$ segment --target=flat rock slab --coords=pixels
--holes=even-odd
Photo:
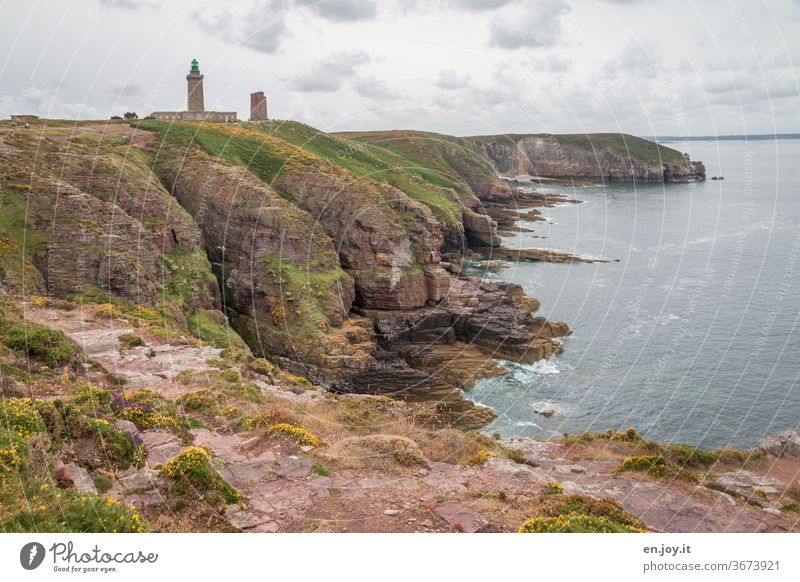
[[[434,511],[437,515],[446,521],[452,528],[465,533],[474,533],[479,531],[488,525],[488,521],[478,513],[465,505],[456,503],[437,506]]]
[[[277,526],[269,516],[259,511],[244,510],[240,507],[236,505],[229,505],[225,511],[225,516],[232,527],[241,530],[252,530],[260,526],[266,526],[266,529],[262,528],[260,531],[271,531],[272,524],[276,527],[273,531],[277,531]]]
[[[139,493],[156,489],[160,481],[157,470],[147,468],[142,468],[142,469],[120,477],[118,481],[120,488],[124,494]]]
[[[276,460],[278,466],[276,470],[278,475],[287,479],[303,479],[310,474],[312,463],[306,459],[295,456],[290,456],[286,457],[280,457]]]
[[[91,311],[79,309],[68,311],[45,308],[31,308],[26,313],[26,319],[61,330],[65,335],[78,344],[82,352],[112,372],[120,375],[132,382],[147,384],[171,379],[184,370],[194,371],[213,370],[206,360],[219,359],[222,349],[208,346],[197,346],[189,343],[170,341],[150,335],[144,336],[145,346],[120,351],[119,336],[136,332],[127,321],[120,319],[94,319]]]
[[[141,433],[144,448],[147,453],[147,467],[154,469],[170,460],[172,458],[179,454],[182,449],[181,442],[179,438],[166,431],[158,429],[149,429]]]
[[[245,461],[247,457],[241,454],[239,450],[244,440],[240,435],[236,434],[225,435],[211,431],[207,429],[194,429],[190,431],[194,437],[194,444],[208,448],[214,455],[223,459],[227,462]]]
[[[220,468],[219,471],[223,478],[238,489],[243,489],[256,486],[264,481],[276,479],[277,475],[273,468],[275,464],[274,460],[262,459],[257,459],[252,461],[241,463],[233,463]]]
[[[555,473],[562,474],[579,474],[586,473],[587,469],[584,466],[576,464],[569,465],[555,465],[552,469]]]
[[[759,490],[771,494],[777,493],[779,489],[781,489],[787,485],[776,478],[768,476],[756,474],[746,470],[739,470],[741,471],[730,472],[719,475],[713,482],[718,485],[730,490],[743,489]]]

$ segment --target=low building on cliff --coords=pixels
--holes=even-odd
[[[191,68],[187,78],[187,111],[156,111],[151,114],[155,119],[166,120],[203,121],[220,122],[237,122],[237,112],[205,111],[204,104],[203,81],[204,75],[200,74],[198,61],[194,58],[191,63]]]

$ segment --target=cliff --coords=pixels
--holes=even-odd
[[[47,297],[107,305],[117,312],[147,312],[144,327],[161,326],[169,336],[180,337],[187,333],[221,344],[245,342],[254,353],[336,391],[388,394],[417,402],[432,422],[476,429],[491,420],[492,412],[465,399],[458,388],[464,383],[457,374],[445,378],[424,361],[441,360],[457,346],[479,368],[493,356],[532,362],[562,349],[555,336],[568,334],[567,325],[551,325],[531,313],[537,304],[517,286],[482,282],[461,276],[452,261],[460,261],[470,247],[498,246],[497,226],[482,207],[495,190],[509,190],[479,157],[469,150],[445,152],[456,168],[441,172],[393,150],[325,134],[296,122],[237,124],[168,123],[150,120],[133,124],[52,123],[25,130],[3,127],[3,160],[10,171],[3,179],[3,288],[14,297],[33,292]]]
[[[504,177],[531,176],[535,178],[548,178],[599,181],[683,182],[705,180],[705,169],[702,163],[691,161],[680,152],[641,138],[625,134],[595,134],[541,135],[514,135],[469,137],[465,141]]]
[[[460,276],[457,263],[471,248],[497,245],[497,226],[485,211],[503,209],[523,195],[501,180],[467,140],[424,134],[398,136],[331,136],[297,123],[217,125],[148,123],[38,123],[25,130],[0,122],[0,482],[0,532],[37,531],[517,531],[786,531],[796,528],[799,437],[793,432],[775,436],[752,453],[709,451],[645,440],[633,430],[569,436],[550,443],[475,433],[494,413],[465,399],[458,388],[505,371],[492,358],[531,362],[558,352],[569,327],[534,315],[539,303],[518,286]],[[530,205],[550,204],[546,195],[529,195]],[[505,226],[513,217],[495,213]]]

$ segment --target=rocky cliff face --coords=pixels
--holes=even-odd
[[[478,137],[469,139],[476,151],[494,166],[500,175],[511,178],[523,175],[538,177],[600,181],[681,182],[705,180],[705,168],[701,162],[693,162],[676,151],[633,136],[606,134],[585,136],[547,136],[543,135]]]
[[[199,309],[215,310],[220,306],[218,289],[204,252],[200,230],[189,215],[162,186],[140,155],[128,152],[131,132],[126,126],[108,129],[105,143],[98,143],[94,132],[64,130],[41,134],[34,132],[8,133],[4,137],[6,147],[0,153],[3,167],[9,169],[2,181],[2,233],[4,240],[7,288],[11,292],[43,293],[63,297],[73,294],[95,294],[99,290],[137,304],[159,306],[181,325],[184,317]]]
[[[442,259],[443,248],[455,258],[469,246],[490,248],[499,245],[495,222],[484,213],[482,198],[490,200],[498,189],[507,189],[479,157],[451,145],[439,152],[442,173],[419,170],[421,161],[398,158],[398,152],[368,150],[355,160],[336,155],[348,142],[325,137],[304,147],[292,144],[289,132],[273,135],[246,125],[144,123],[138,128],[120,124],[89,124],[4,134],[4,155],[14,173],[3,181],[3,210],[15,210],[2,226],[10,235],[2,247],[4,287],[15,293],[31,286],[56,298],[78,293],[91,302],[125,300],[129,310],[145,310],[154,322],[163,316],[172,333],[182,334],[189,326],[225,341],[223,309],[238,333],[254,352],[341,392],[383,393],[415,401],[430,422],[476,428],[492,419],[492,411],[469,403],[458,390],[469,374],[440,374],[439,364],[462,359],[473,369],[497,372],[485,362],[498,357],[531,362],[561,350],[555,337],[570,332],[567,327],[531,315],[537,305],[519,287],[468,279]],[[31,265],[21,273],[12,272],[22,257]],[[37,167],[30,162],[32,150],[40,151]]]

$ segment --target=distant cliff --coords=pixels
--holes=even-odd
[[[705,180],[705,169],[702,163],[690,161],[688,157],[675,150],[638,137],[624,134],[585,134],[541,135],[507,135],[470,137],[463,140],[494,167],[498,174],[504,177],[516,177],[522,175],[544,178],[596,180],[601,181],[684,182]]]

